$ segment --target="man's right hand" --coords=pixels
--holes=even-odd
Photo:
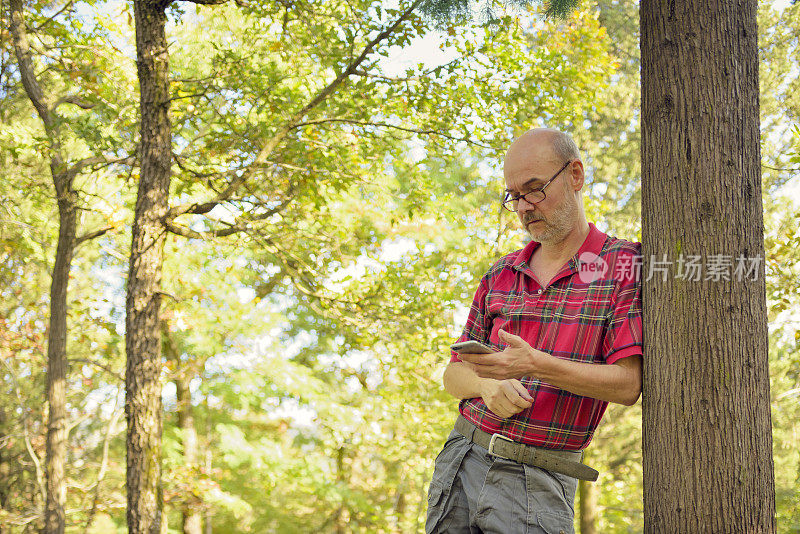
[[[500,417],[507,418],[512,416],[532,406],[533,399],[523,384],[517,379],[496,380],[492,379],[487,379],[482,382],[481,395],[484,402],[491,411]]]
[[[501,380],[478,377],[470,364],[465,362],[450,362],[444,372],[443,381],[445,388],[450,394],[459,399],[468,399],[481,397],[486,405],[493,413],[502,418],[508,418],[530,407],[533,402],[533,398],[519,380],[513,378]]]

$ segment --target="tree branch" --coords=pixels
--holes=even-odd
[[[205,92],[195,93],[182,96],[178,96],[172,97],[167,100],[170,102],[185,99],[195,98],[196,97],[204,96],[208,93],[206,90]]]
[[[119,394],[115,399],[115,403],[108,429],[104,437],[102,458],[95,485],[91,508],[84,526],[84,534],[87,534],[96,514],[100,493],[100,485],[104,478],[108,467],[109,449],[111,439],[113,435],[118,420],[122,413],[118,408],[119,400]]]
[[[30,437],[28,418],[28,411],[23,401],[22,395],[20,391],[19,384],[16,373],[4,359],[0,358],[0,360],[6,368],[12,380],[19,407],[23,425],[23,439],[28,453],[34,465],[37,483],[40,493],[42,499],[46,501],[45,475],[41,465],[41,461],[33,448]]]
[[[67,435],[77,426],[84,421],[92,417],[91,414],[86,413],[80,415],[74,420],[68,422],[65,428]]]
[[[796,172],[800,171],[800,167],[796,168],[781,168],[775,167],[768,165],[762,163],[761,165],[766,168],[777,171],[786,172]]]
[[[165,216],[164,220],[170,221],[184,214],[203,214],[208,212],[218,205],[222,204],[223,200],[228,201],[233,200],[229,197],[222,200],[205,202],[187,203],[171,207]],[[180,169],[198,178],[206,180],[206,186],[219,194],[208,179],[212,177],[222,178],[226,173],[220,172],[202,173],[189,168],[181,161],[182,157],[177,154],[173,154],[173,158]],[[295,166],[290,164],[272,161],[266,161],[265,163],[274,166],[301,172],[311,172],[309,168]],[[293,193],[294,185],[290,183],[283,195],[289,198]],[[232,171],[248,172],[247,168],[243,169],[238,168]]]
[[[97,361],[86,358],[70,358],[67,363],[71,364],[77,362],[87,363],[95,366],[105,371],[120,381],[124,383],[124,377],[119,373],[118,373],[107,366]]]
[[[52,109],[54,110],[63,104],[67,103],[75,105],[81,108],[86,110],[91,109],[96,106],[96,104],[82,99],[77,95],[67,95],[59,98],[54,104]]]
[[[68,168],[66,172],[66,175],[70,182],[84,169],[89,166],[97,165],[101,164],[110,165],[118,163],[132,165],[135,163],[135,158],[131,156],[120,158],[114,158],[105,155],[101,156],[95,156],[82,159],[78,161]]]
[[[76,238],[75,245],[77,246],[84,242],[101,236],[107,233],[112,230],[116,229],[116,225],[108,225],[104,227]]]
[[[211,230],[199,232],[177,224],[172,220],[164,220],[165,228],[170,232],[174,234],[193,239],[199,239],[203,240],[214,237],[223,237],[246,231],[251,229],[251,223],[268,218],[285,208],[291,200],[291,198],[287,198],[277,206],[255,216],[241,220],[234,224],[231,223],[228,228]],[[216,221],[221,224],[229,224],[223,221]]]
[[[402,77],[394,77],[378,74],[372,73],[359,69],[353,71],[354,76],[355,75],[367,78],[378,79],[391,82],[401,82],[415,81],[420,79],[420,76]]]
[[[47,103],[44,93],[35,75],[30,47],[23,12],[22,0],[10,0],[11,23],[10,27],[15,53],[17,57],[19,70],[23,86],[45,127],[49,131],[53,125],[51,110]]]
[[[215,197],[210,203],[218,203],[230,198],[243,183],[249,178],[256,168],[264,164],[272,153],[285,138],[301,121],[307,114],[325,100],[348,78],[356,72],[360,66],[377,45],[392,35],[399,26],[411,16],[414,11],[424,0],[417,0],[392,23],[387,27],[365,46],[358,57],[351,61],[341,73],[306,104],[292,115],[275,133],[264,145],[254,160],[245,172],[231,181],[226,188]],[[178,209],[168,211],[168,219],[173,219],[187,212]]]
[[[191,239],[195,239],[204,240],[209,237],[214,237],[207,232],[198,232],[177,224],[173,221],[164,221],[164,226],[167,231],[174,234]]]
[[[297,128],[308,125],[312,125],[321,124],[329,122],[338,122],[352,124],[362,126],[371,126],[394,129],[420,135],[436,135],[451,140],[465,142],[482,148],[491,149],[496,148],[473,141],[466,137],[456,137],[438,130],[413,128],[384,122],[362,121],[344,118],[322,118],[299,123],[294,127]]]
[[[463,54],[445,63],[426,69],[415,76],[403,77],[393,77],[380,74],[369,73],[369,72],[362,70],[356,70],[353,74],[364,77],[384,80],[389,82],[400,83],[411,81],[417,81],[424,78],[437,71],[446,68],[463,60],[467,54]]]
[[[35,28],[34,29],[34,33],[38,32],[42,28],[54,20],[58,16],[69,9],[74,3],[74,0],[69,0],[63,7],[50,17],[44,21]]]

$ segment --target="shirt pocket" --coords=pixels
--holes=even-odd
[[[552,319],[561,324],[579,324],[598,328],[602,328],[610,311],[615,285],[615,280],[600,280],[587,284],[575,284],[569,287],[555,291],[553,296],[547,306],[552,312]]]
[[[487,307],[491,328],[491,334],[490,339],[499,342],[498,332],[501,328],[515,334],[519,334],[519,325],[524,322],[533,321],[539,322],[541,318],[541,307],[538,301],[539,294],[524,292],[515,292],[511,293],[505,292],[490,292],[487,296]]]

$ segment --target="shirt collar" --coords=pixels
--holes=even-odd
[[[587,236],[579,249],[567,262],[566,267],[572,272],[577,272],[577,261],[581,254],[585,252],[591,252],[599,256],[606,239],[607,235],[596,228],[594,224],[589,221],[589,232]],[[531,240],[519,253],[513,267],[519,271],[525,271],[528,267],[528,263],[534,251],[540,246],[539,242]],[[562,268],[553,280],[564,274]]]

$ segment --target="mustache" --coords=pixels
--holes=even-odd
[[[534,221],[544,220],[544,218],[537,215],[531,212],[524,214],[522,221],[524,225],[526,225]]]

